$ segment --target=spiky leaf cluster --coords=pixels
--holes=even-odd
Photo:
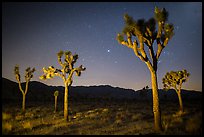
[[[177,86],[182,84],[182,83],[187,81],[187,80],[190,75],[191,74],[186,71],[188,70],[183,69],[185,70],[179,71],[175,71],[167,72],[165,76],[162,80],[165,91],[166,90],[170,89],[172,87],[177,89]]]
[[[149,20],[145,21],[144,19],[140,19],[136,21],[131,17],[127,14],[124,15],[125,26],[122,32],[123,32],[123,34],[124,36],[124,34],[129,33],[134,36],[140,36],[138,35],[147,36],[153,36],[154,33],[155,35],[156,23],[156,22],[154,18],[150,18]],[[117,35],[120,36],[118,39],[124,39],[121,37],[122,35],[121,35]]]
[[[30,81],[30,80],[33,76],[34,71],[35,73],[35,68],[31,69],[29,66],[25,71],[25,79],[26,81]],[[17,81],[21,82],[19,81],[21,81],[20,76],[19,69],[19,65],[17,65],[14,67],[14,71]]]
[[[118,33],[117,36],[118,43],[122,43],[120,42],[124,41],[124,36],[123,35]]]
[[[76,76],[80,76],[81,75],[81,71],[83,71],[87,69],[81,65],[80,66],[76,71]]]
[[[146,26],[147,24],[144,19],[140,19],[137,21],[136,21],[131,17],[127,14],[124,15],[125,26],[122,32],[123,32],[123,34],[129,33],[134,36],[143,35],[145,34]]]
[[[162,26],[160,26],[161,32],[161,41],[164,42],[167,37],[169,41],[169,39],[174,35],[174,26],[171,24],[165,24],[168,18],[168,12],[164,9],[166,8],[160,9],[156,7],[155,8],[155,18],[150,18],[150,19],[146,21],[143,19],[135,20],[127,14],[124,15],[125,26],[123,29],[122,34],[118,34],[117,37],[118,42],[121,43],[123,40],[124,42],[124,34],[125,36],[128,32],[131,36],[141,36],[145,37],[149,39],[155,40],[157,32],[156,31],[156,22]],[[166,42],[168,42],[167,40]]]
[[[43,80],[52,78],[59,72],[61,71],[56,69],[52,66],[50,66],[46,69],[47,68],[43,67],[43,71],[45,74],[41,76],[40,75],[40,79],[44,79]]]
[[[155,18],[158,22],[163,23],[165,23],[168,19],[168,13],[165,8],[160,9],[157,7],[155,7],[155,12],[154,10],[155,14]]]
[[[54,94],[54,96],[58,96],[59,95],[59,91],[55,91]]]
[[[61,59],[64,53],[65,58],[64,59],[64,63],[63,64],[65,68],[65,72],[68,73],[70,72],[70,69],[74,67],[74,65],[76,62],[78,58],[78,55],[76,54],[72,55],[71,51],[64,51],[66,52],[61,51],[56,55],[58,55],[58,59],[60,63],[61,61]]]
[[[16,65],[14,68],[14,73],[18,82],[19,81],[21,80],[20,77],[19,69],[19,65]]]
[[[80,67],[76,68],[74,68],[74,64],[75,64],[78,58],[78,55],[76,54],[72,55],[71,51],[59,51],[61,52],[57,53],[58,59],[59,64],[62,66],[62,69],[57,69],[52,66],[51,66],[47,68],[44,67],[43,70],[44,73],[41,77],[40,75],[40,79],[44,80],[47,79],[53,78],[55,76],[59,76],[63,78],[65,81],[66,77],[66,74],[71,75],[74,73],[75,70],[77,76],[80,76],[81,75],[81,71],[83,71],[86,69],[81,65]],[[64,54],[64,62],[62,62],[62,57]],[[69,80],[71,84],[71,77]]]
[[[25,75],[25,80],[26,78],[29,82],[30,80],[33,76],[34,71],[35,73],[35,68],[31,69],[29,66],[26,70]]]

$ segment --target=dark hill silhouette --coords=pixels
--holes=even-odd
[[[121,99],[132,100],[136,101],[139,100],[147,100],[151,101],[152,100],[152,96],[151,89],[148,89],[147,92],[146,96],[142,97],[141,98],[140,92],[144,92],[141,90],[135,91],[131,89],[125,89],[117,87],[113,87],[108,85],[101,85],[99,86],[81,86],[71,87],[69,92],[70,96],[69,96],[71,100],[87,100],[91,101],[96,100],[109,100],[111,101],[115,99],[119,100]],[[64,87],[62,86],[49,86],[40,82],[36,81],[31,81],[29,84],[28,94],[27,92],[26,100],[30,102],[45,102],[54,101],[54,91],[58,90],[59,91],[59,95],[58,100],[63,103],[64,97]],[[21,92],[18,87],[18,83],[16,82],[11,81],[5,78],[2,78],[2,103],[21,102],[22,98],[22,96]],[[181,92],[183,100],[201,100],[202,98],[202,92],[194,91],[182,90],[182,92]],[[166,92],[159,89],[159,93],[160,99],[165,101],[172,100],[178,100],[176,92],[172,89],[169,90],[171,91],[166,91]],[[23,83],[23,90],[25,86],[25,83]]]

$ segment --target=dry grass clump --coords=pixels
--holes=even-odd
[[[142,119],[142,114],[140,113],[136,113],[138,114],[133,114],[131,118],[132,121],[137,121]]]
[[[12,122],[2,122],[2,134],[6,134],[12,131],[13,127],[11,123]]]
[[[32,129],[33,127],[33,126],[30,121],[26,121],[28,122],[23,122],[22,125],[24,129]]]
[[[188,133],[197,135],[198,134],[202,134],[202,113],[198,113],[200,114],[197,114],[190,118],[186,121],[185,128],[186,132],[188,132]]]
[[[2,120],[8,120],[12,118],[11,114],[6,113],[2,112]]]

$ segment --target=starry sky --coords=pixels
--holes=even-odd
[[[80,77],[74,76],[73,86],[111,85],[112,86],[137,90],[142,88],[147,85],[151,88],[151,82],[150,73],[145,63],[138,58],[131,49],[119,44],[116,39],[117,33],[121,33],[124,26],[124,21],[123,17],[126,12],[135,19],[139,19],[143,18],[146,20],[154,16],[154,10],[155,6],[166,9],[169,13],[168,22],[174,24],[175,30],[175,34],[163,51],[159,59],[158,70],[158,82],[159,88],[163,88],[162,79],[166,73],[172,70],[175,71],[185,69],[191,74],[189,80],[181,86],[183,89],[196,90],[202,91],[202,3],[200,2],[126,2],[75,2],[62,2],[58,3],[54,2],[34,2],[22,3],[2,3],[2,77],[15,81],[14,66],[19,63],[22,80],[24,82],[24,75],[26,67],[37,68],[31,81],[39,81],[48,85],[60,86],[64,86],[63,81],[60,77],[55,77],[51,80],[42,81],[38,78],[43,74],[42,68],[52,65],[57,68],[61,68],[57,61],[57,53],[61,50],[68,50],[79,55],[79,58],[75,66],[83,65],[87,68]]]

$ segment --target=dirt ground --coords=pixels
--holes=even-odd
[[[38,104],[34,103],[26,105],[26,112],[24,115],[21,111],[20,101],[19,105],[13,104],[2,105],[2,134],[17,135],[156,135],[154,134],[163,135],[202,135],[202,103],[197,101],[191,102],[184,102],[184,113],[179,115],[178,110],[178,104],[174,102],[160,102],[161,111],[162,119],[162,123],[164,131],[156,133],[153,128],[153,122],[154,122],[152,110],[152,106],[151,102],[139,101],[130,101],[132,102],[124,101],[116,101],[118,102],[111,101],[105,102],[99,101],[101,102],[74,102],[70,104],[69,117],[69,122],[66,122],[63,118],[63,103],[58,103],[58,111],[54,114],[54,103],[44,104]]]

